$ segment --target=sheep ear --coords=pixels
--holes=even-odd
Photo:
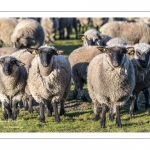
[[[38,50],[34,49],[27,49],[27,51],[34,55],[37,54],[38,54]]]
[[[0,59],[0,64],[1,64],[5,61],[3,59]]]
[[[103,46],[97,46],[98,51],[99,50],[103,53],[105,53],[107,51],[107,47]]]
[[[57,50],[57,54],[59,55],[65,52],[62,50]]]
[[[126,47],[127,53],[127,54],[132,55],[134,55],[135,52],[134,47]]]
[[[16,60],[16,65],[19,66],[24,66],[25,64],[20,61]]]
[[[84,38],[86,37],[82,34],[78,35],[78,37],[82,40],[86,39]]]

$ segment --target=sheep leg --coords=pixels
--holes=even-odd
[[[45,100],[47,108],[47,115],[48,117],[52,116],[53,107],[52,106],[51,101],[47,100]]]
[[[136,97],[134,92],[130,97],[130,108],[129,113],[131,117],[134,115],[134,111],[135,101]]]
[[[44,109],[44,103],[42,102],[40,102],[40,122],[46,123],[45,122]]]
[[[52,102],[52,104],[54,112],[55,117],[55,121],[59,123],[60,122],[60,118],[58,112],[58,107],[57,102]]]
[[[62,99],[60,102],[60,116],[64,115],[65,114],[64,105],[64,101]]]
[[[78,92],[80,96],[83,101],[84,102],[88,102],[88,99],[86,97],[82,88],[79,88]]]
[[[73,100],[77,98],[78,92],[79,91],[75,88],[73,92],[72,100],[73,98]]]
[[[13,101],[12,104],[12,120],[16,120],[17,119],[18,109],[18,102],[17,101]]]
[[[11,104],[9,104],[6,102],[3,103],[4,109],[3,115],[5,120],[7,120],[10,116],[10,119],[12,115],[12,111],[10,105]]]
[[[106,119],[106,112],[107,108],[105,104],[103,104],[102,107],[102,114],[100,122],[101,127],[104,128],[105,127]]]
[[[134,112],[138,111],[139,109],[138,108],[138,104],[139,92],[138,94],[136,91],[135,96],[134,108]]]
[[[122,127],[120,116],[120,106],[116,106],[116,126],[118,127]]]
[[[112,106],[110,109],[109,119],[112,121],[114,121],[114,116],[115,116]]]
[[[28,104],[28,100],[26,99],[23,100],[24,110],[27,111],[29,107]]]
[[[150,115],[150,102],[149,93],[148,89],[147,89],[143,91],[143,93],[145,97],[145,108],[148,115]]]
[[[27,98],[29,98],[28,104],[29,108],[28,106],[28,111],[29,113],[33,113],[33,102],[32,104],[33,100],[33,97],[31,95]]]
[[[99,105],[97,101],[95,101],[94,104],[94,121],[98,121],[100,118],[100,109]]]

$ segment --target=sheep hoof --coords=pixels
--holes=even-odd
[[[101,128],[105,128],[105,119],[101,119],[100,123],[101,127]]]
[[[38,119],[41,121],[39,122],[45,123],[45,119],[43,118]]]
[[[8,120],[8,114],[7,113],[3,113],[3,116],[5,120]]]
[[[55,117],[55,120],[58,124],[60,122],[60,118],[59,117]]]
[[[121,128],[122,126],[122,124],[116,124],[116,127]]]
[[[83,96],[80,98],[84,101],[82,102],[88,102],[88,99],[84,96]]]
[[[114,113],[113,115],[111,114],[110,113],[109,118],[113,123],[114,119]]]
[[[64,110],[60,110],[60,116],[64,115],[65,113],[65,111]]]

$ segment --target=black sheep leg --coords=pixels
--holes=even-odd
[[[130,108],[129,113],[131,117],[134,115],[134,109],[136,96],[134,92],[133,93],[130,97]]]
[[[44,103],[42,102],[40,102],[40,122],[46,123],[45,122],[44,109]]]
[[[33,113],[33,97],[31,95],[27,98],[29,98],[28,105],[28,111],[29,113]]]
[[[12,120],[16,120],[17,119],[18,109],[18,102],[16,101],[12,101]]]
[[[73,93],[72,97],[73,101],[75,99],[77,99],[78,92],[76,88],[75,87]]]
[[[118,127],[122,127],[120,116],[120,106],[116,106],[116,126]]]
[[[47,109],[47,115],[48,117],[52,116],[53,108],[51,102],[52,101],[46,100],[45,101]]]
[[[54,111],[55,121],[59,123],[60,122],[60,118],[58,112],[58,106],[57,102],[52,102],[53,109]]]
[[[64,105],[64,101],[62,99],[60,102],[60,116],[64,115],[65,114]]]
[[[147,89],[143,91],[143,93],[145,97],[145,108],[148,115],[150,115],[150,102],[149,93],[148,89]]]
[[[12,112],[10,104],[9,104],[6,102],[3,103],[4,109],[3,115],[5,120],[7,120],[7,119],[12,117]]]
[[[98,121],[100,118],[100,112],[101,108],[100,110],[100,105],[95,99],[94,106],[94,121]]]
[[[106,112],[107,108],[105,104],[102,104],[102,113],[100,123],[101,127],[104,128],[106,123]]]

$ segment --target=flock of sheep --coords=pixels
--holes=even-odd
[[[70,32],[73,29],[66,25],[72,22],[72,26],[76,28],[75,22],[78,20],[75,18],[41,18],[40,22],[35,19],[31,19],[27,18],[18,20],[13,18],[0,18],[0,34],[1,46],[4,44],[9,47],[4,47],[0,48],[0,100],[2,104],[2,108],[4,119],[10,118],[16,121],[19,110],[19,102],[23,100],[24,109],[31,113],[33,112],[33,108],[32,103],[33,99],[40,105],[40,121],[45,122],[44,110],[46,109],[48,116],[52,116],[52,112],[54,112],[55,121],[60,123],[60,115],[64,115],[65,111],[64,106],[65,101],[70,91],[72,78],[75,87],[73,92],[72,99],[76,99],[78,94],[84,102],[88,102],[88,100],[84,93],[83,88],[84,84],[88,84],[88,91],[93,103],[94,120],[100,120],[100,126],[105,128],[106,120],[106,112],[109,111],[109,115],[110,121],[116,119],[116,126],[121,127],[120,109],[129,99],[130,101],[129,115],[133,116],[135,111],[138,111],[139,93],[142,91],[145,97],[145,109],[148,115],[150,114],[150,101],[149,97],[150,77],[150,28],[148,23],[143,21],[128,22],[123,19],[122,21],[116,21],[112,17],[109,22],[107,18],[101,18],[102,26],[99,31],[95,29],[91,29],[87,30],[81,35],[76,34],[76,38],[78,35],[83,41],[83,46],[80,47],[72,51],[67,59],[62,55],[62,51],[58,50],[54,46],[43,45],[44,41],[48,45],[49,41],[54,42],[56,31],[59,29],[60,39],[64,39],[64,28],[66,28],[67,32],[66,38],[70,38]],[[47,31],[53,26],[57,26],[57,29]],[[60,106],[60,113],[58,113],[58,103]],[[62,28],[59,27],[67,24]]]

